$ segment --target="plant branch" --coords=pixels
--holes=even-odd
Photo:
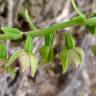
[[[73,6],[76,12],[82,17],[86,20],[86,19],[85,15],[81,12],[80,11],[78,7],[76,5],[76,0],[71,0]]]
[[[55,32],[59,30],[61,30],[67,27],[76,26],[85,25],[85,21],[84,18],[80,17],[82,16],[78,16],[74,18],[66,21],[62,23],[55,24],[46,28],[36,30],[32,31],[29,31],[22,34],[24,35],[28,35],[28,34],[32,36],[33,37],[44,36]],[[7,39],[12,40],[14,39],[9,36],[8,38],[8,35],[4,34],[1,34],[0,37],[0,39],[5,40],[9,40]],[[20,39],[22,38],[17,38]]]
[[[79,16],[78,16],[74,18],[69,20],[62,23],[55,24],[46,28],[41,29],[36,31],[30,31],[25,33],[28,34],[29,34],[33,37],[42,36],[50,34],[59,30],[63,29],[67,27],[74,26],[78,26],[86,24],[85,23],[85,22],[84,18],[83,18]]]

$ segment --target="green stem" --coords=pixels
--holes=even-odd
[[[28,34],[33,37],[42,36],[48,35],[52,33],[54,33],[59,30],[61,30],[67,27],[76,26],[85,25],[85,21],[84,18],[80,17],[82,16],[78,16],[74,18],[66,21],[62,23],[55,24],[46,28],[36,30],[32,31],[28,31],[28,32],[22,34],[28,35]],[[0,34],[0,40],[9,40],[7,39],[11,40],[14,39],[9,36],[5,34]],[[19,37],[18,39],[20,39]]]
[[[28,34],[29,34],[33,37],[42,36],[47,35],[53,32],[55,32],[59,30],[61,30],[67,27],[74,26],[78,26],[86,24],[85,23],[84,17],[83,19],[81,16],[78,16],[74,18],[64,22],[63,23],[55,24],[46,28],[40,29],[36,31],[29,31]]]
[[[76,2],[75,1],[77,0],[71,0],[73,6],[76,12],[82,17],[86,20],[86,19],[85,15],[81,12],[80,11],[78,7],[76,6]]]
[[[31,29],[37,31],[38,30],[32,22],[32,20],[28,13],[27,8],[25,11],[26,16],[25,14],[25,17],[28,22]]]

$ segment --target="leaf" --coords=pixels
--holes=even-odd
[[[24,54],[24,52],[20,51],[16,51],[10,58],[6,65],[5,64],[5,68],[10,67],[8,66],[12,65],[13,62],[20,56]]]
[[[95,44],[92,48],[92,50],[95,57],[96,55],[96,46]]]
[[[75,47],[76,40],[75,39],[70,33],[66,33],[64,34],[65,38],[66,47],[69,49],[71,49]]]
[[[7,36],[11,39],[16,40],[20,38],[21,38],[23,33],[19,30],[16,28],[6,27],[2,27],[1,29],[6,35],[7,33]]]
[[[25,51],[23,54],[24,55],[19,56],[18,61],[19,59],[20,65],[22,72],[25,72],[30,66],[30,62],[29,53],[28,55]]]
[[[1,44],[0,45],[0,59],[5,59],[7,56],[7,49],[5,45]]]
[[[33,55],[29,55],[30,59],[31,70],[31,74],[33,78],[36,72],[38,67],[38,59]]]
[[[14,79],[15,77],[15,69],[13,65],[12,65],[8,67],[7,66],[7,70],[11,78]]]
[[[65,73],[68,69],[68,68],[70,64],[69,57],[68,53],[69,55],[69,50],[65,48],[60,52],[60,59],[63,69],[63,73]]]
[[[32,37],[29,35],[28,34],[26,41],[25,40],[24,51],[25,51],[29,53],[31,53],[33,48]]]
[[[95,26],[96,28],[96,16],[94,17],[92,17],[86,20],[86,25],[91,26]]]

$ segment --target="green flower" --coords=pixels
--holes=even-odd
[[[34,54],[25,52],[26,51],[16,51],[10,58],[6,65],[5,64],[5,68],[7,68],[11,67],[11,66],[16,59],[18,59],[20,64],[20,68],[22,72],[24,72],[28,69],[31,68],[31,74],[33,78],[35,74],[38,67],[38,60]]]

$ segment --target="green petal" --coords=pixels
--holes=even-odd
[[[14,79],[15,75],[15,69],[13,65],[12,65],[8,67],[7,66],[7,70],[11,78]]]
[[[66,47],[69,49],[71,49],[75,47],[76,40],[75,39],[70,33],[66,33],[64,34],[65,38]]]
[[[25,52],[23,52],[23,55],[19,56],[18,61],[19,59],[20,65],[22,72],[25,72],[30,66],[30,61],[29,54],[28,54]]]
[[[7,49],[5,45],[1,44],[0,45],[0,59],[5,59],[7,56]]]
[[[70,59],[69,57],[71,64],[72,62],[72,64],[76,69],[81,63],[82,65],[82,63],[84,59],[84,53],[82,49],[78,47],[75,48],[70,50],[69,53],[69,55]]]
[[[26,41],[25,42],[24,51],[29,52],[27,53],[32,53],[33,48],[32,37],[29,35],[28,34]]]
[[[30,57],[31,70],[31,72],[32,77],[34,77],[35,74],[37,70],[38,66],[38,59],[33,55],[29,55]]]
[[[63,73],[65,73],[68,69],[68,68],[70,64],[69,57],[68,53],[69,55],[69,50],[65,48],[60,52],[60,59],[63,69]]]
[[[49,46],[44,46],[40,48],[39,51],[40,55],[42,56],[43,62],[43,63],[47,63],[48,62],[49,50],[50,52]]]

